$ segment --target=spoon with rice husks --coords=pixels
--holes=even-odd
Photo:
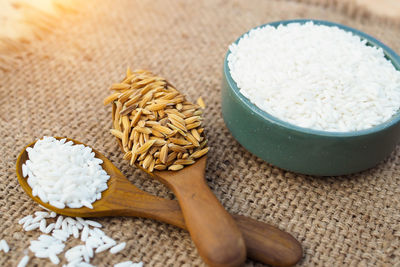
[[[149,71],[141,70],[132,72],[129,68],[125,78],[121,83],[113,84],[110,89],[116,91],[104,100],[105,105],[112,103],[112,112],[113,128],[111,132],[117,139],[126,159],[166,185],[173,191],[180,205],[187,228],[200,254],[206,263],[212,266],[238,266],[245,260],[245,246],[243,238],[233,219],[223,207],[207,185],[204,177],[208,148],[206,139],[202,125],[202,108],[186,100],[184,96],[163,78],[155,75]]]
[[[58,209],[48,203],[44,203],[39,197],[32,195],[32,190],[23,176],[22,171],[22,166],[28,158],[27,147],[33,147],[36,141],[23,148],[17,159],[16,170],[19,183],[30,198],[46,208],[62,215],[76,217],[130,216],[140,217],[153,219],[174,225],[183,229],[187,229],[180,207],[176,200],[170,200],[154,196],[146,192],[141,190],[131,183],[106,157],[92,147],[95,157],[103,160],[102,167],[111,177],[107,183],[108,187],[102,194],[102,198],[93,203],[93,210],[86,207],[80,208],[70,208]],[[291,266],[297,263],[302,257],[302,248],[298,241],[289,234],[271,225],[257,221],[247,217],[238,215],[232,215],[242,234],[246,245],[248,257],[263,263],[275,266]],[[66,138],[76,144],[82,144],[81,142]],[[60,137],[56,137],[58,140],[63,139]]]
[[[184,96],[163,78],[142,70],[131,73],[128,69],[127,78],[121,83],[115,84],[110,88],[116,91],[111,97],[113,105],[113,127],[111,131],[120,141],[125,158],[168,186],[174,193],[180,205],[186,225],[192,239],[204,261],[211,266],[238,266],[244,262],[246,257],[245,245],[242,235],[230,214],[226,211],[206,184],[204,174],[206,165],[207,141],[204,136],[204,130],[201,126],[201,108],[186,101]],[[107,97],[105,104],[111,100]]]

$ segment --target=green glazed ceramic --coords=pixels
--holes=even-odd
[[[227,127],[238,142],[251,152],[269,163],[286,170],[304,174],[324,176],[333,176],[354,173],[373,167],[388,156],[395,148],[400,139],[400,110],[392,118],[384,123],[368,129],[354,132],[330,132],[315,130],[299,127],[283,121],[267,113],[256,106],[241,94],[230,74],[227,59],[229,50],[224,61],[224,73],[222,83],[222,114]],[[388,59],[392,62],[396,69],[400,71],[400,57],[383,43],[364,33],[346,26],[326,21],[312,20],[291,20],[287,21],[280,21],[259,26],[271,25],[275,27],[281,24],[285,25],[294,22],[303,23],[311,21],[319,25],[335,26],[359,36],[368,41],[369,45],[381,47]]]

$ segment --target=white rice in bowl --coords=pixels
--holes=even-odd
[[[363,130],[380,124],[391,118],[400,109],[400,73],[385,56],[382,49],[367,45],[367,41],[351,33],[335,27],[317,25],[311,22],[304,23],[291,23],[285,26],[281,25],[277,27],[267,26],[254,29],[230,46],[230,53],[228,57],[228,64],[231,76],[244,96],[257,106],[266,112],[286,122],[302,127],[318,130],[337,132],[346,132]]]

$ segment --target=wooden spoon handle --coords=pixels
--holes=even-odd
[[[112,212],[112,214],[107,214],[99,213],[95,216],[132,216],[148,218],[157,220],[171,224],[181,228],[185,228],[185,224],[180,207],[176,200],[169,200],[155,196],[136,187],[127,179],[120,174],[114,174],[118,181],[114,186],[114,191],[107,199],[107,206],[104,210]]]
[[[275,266],[291,266],[297,263],[302,258],[302,248],[299,242],[289,234],[273,226],[244,216],[236,215],[232,215],[243,236],[245,243],[248,257],[259,262]],[[120,215],[132,216],[136,216],[154,219],[176,226],[182,229],[188,230],[178,203],[176,200],[168,200],[152,196],[152,198],[147,198],[146,204],[137,205],[135,201],[135,212],[127,210]]]
[[[237,266],[243,263],[246,257],[246,253],[244,241],[241,233],[235,222],[228,212],[223,207],[215,196],[206,184],[204,178],[199,179],[177,179],[169,186],[174,192],[179,202],[187,228],[200,254],[208,265],[213,266]]]
[[[273,226],[244,216],[236,215],[232,215],[243,236],[247,251],[247,256],[252,259],[260,262],[274,266],[292,266],[302,258],[302,249],[300,243],[289,234]],[[109,199],[109,205],[113,206],[114,215],[127,216],[134,216],[155,219],[178,227],[187,230],[187,229],[179,203],[175,200],[169,200],[152,195],[139,189],[127,181],[119,184],[117,190],[118,194],[114,194],[114,198]],[[99,214],[103,215],[109,216],[109,214]]]
[[[295,265],[302,257],[303,254],[301,244],[291,235],[271,225],[240,215],[232,215],[244,237],[247,250],[247,256],[250,258],[269,265],[276,266],[286,267]]]

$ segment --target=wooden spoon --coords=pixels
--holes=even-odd
[[[178,171],[155,171],[149,174],[163,183],[173,191],[180,205],[186,225],[191,237],[197,248],[199,253],[207,264],[211,266],[238,266],[245,261],[246,255],[246,250],[244,240],[240,231],[232,217],[223,207],[207,185],[204,176],[207,156],[203,156],[192,165],[186,167]]]
[[[33,196],[31,187],[27,184],[27,180],[22,176],[22,165],[28,158],[26,147],[32,147],[37,142],[35,141],[24,148],[19,155],[17,160],[16,169],[19,183],[27,194],[35,201],[45,207],[61,215],[76,217],[130,216],[135,216],[154,219],[171,224],[183,229],[187,229],[179,204],[176,200],[169,200],[157,197],[141,190],[129,182],[129,181],[108,159],[96,150],[92,148],[95,156],[103,161],[102,167],[110,176],[108,183],[108,189],[103,192],[101,199],[93,203],[93,210],[85,207],[76,209],[70,208],[58,209],[48,204],[41,201],[40,198]],[[243,236],[247,250],[247,255],[251,258],[258,261],[275,266],[291,266],[298,262],[302,256],[302,248],[298,241],[289,234],[280,230],[273,226],[239,215],[232,215],[234,218]],[[82,144],[81,142],[67,138],[68,141],[72,141],[76,144]],[[62,139],[60,136],[55,138]]]

